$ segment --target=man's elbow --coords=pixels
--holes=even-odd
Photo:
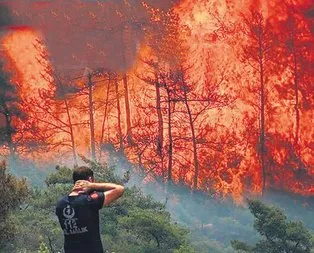
[[[122,196],[125,190],[124,186],[120,185],[118,185],[117,190],[118,191],[120,196]]]

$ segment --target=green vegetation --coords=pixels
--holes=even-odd
[[[251,246],[243,242],[237,241],[232,241],[232,247],[240,252],[269,253],[310,253],[313,245],[313,237],[308,229],[304,226],[303,222],[289,221],[283,211],[275,207],[268,206],[257,200],[249,200],[249,208],[255,218],[254,227],[262,237],[259,242],[257,242],[255,246]]]
[[[12,224],[9,212],[18,208],[23,201],[27,198],[28,194],[28,188],[25,180],[21,180],[11,175],[6,173],[6,167],[4,163],[0,163],[0,232],[1,230],[0,237],[0,250],[7,244],[12,243],[12,237],[16,231],[16,227]],[[1,231],[5,231],[4,233]]]
[[[104,243],[104,248],[109,252],[152,253],[156,252],[172,252],[181,253],[194,252],[188,242],[188,230],[176,224],[172,223],[170,215],[165,209],[165,205],[155,201],[151,196],[145,196],[138,187],[127,188],[123,197],[117,202],[107,208],[103,208],[100,213],[101,226],[101,232]],[[2,233],[12,238],[11,243],[6,243],[6,237],[1,242],[0,252],[21,252],[25,253],[32,252],[62,252],[63,242],[63,236],[56,217],[54,213],[56,203],[61,196],[67,194],[70,190],[72,186],[72,171],[68,168],[57,168],[56,172],[48,176],[46,180],[47,187],[42,189],[36,188],[29,190],[24,190],[27,189],[25,180],[19,180],[11,175],[6,175],[7,178],[12,178],[13,189],[10,183],[9,187],[4,187],[9,193],[10,197],[7,201],[15,204],[10,206],[11,214],[6,216],[6,222],[1,222],[1,226],[6,226],[2,231],[8,231],[10,223],[13,227],[10,234]],[[107,167],[91,162],[87,161],[94,171],[99,181],[109,181],[122,184],[128,180],[127,176],[119,178],[114,172],[114,167]],[[24,199],[25,201],[21,208],[15,210],[15,207],[20,205]],[[21,192],[22,186],[23,187],[23,195]],[[28,196],[27,200],[24,198]]]
[[[203,203],[201,196],[196,194],[192,196],[176,193],[178,200],[181,204],[180,208],[174,209],[170,207],[175,205],[169,201],[161,202],[155,201],[151,195],[145,195],[139,187],[133,187],[126,188],[124,196],[118,201],[107,208],[103,208],[100,213],[100,221],[101,235],[106,252],[137,253],[232,253],[236,252],[273,253],[310,253],[313,245],[313,237],[301,222],[289,221],[285,215],[280,209],[266,205],[258,201],[249,201],[249,209],[255,218],[254,227],[261,236],[259,238],[254,235],[248,236],[254,230],[249,230],[253,221],[249,219],[251,215],[248,210],[223,203],[218,204],[208,198],[209,203]],[[65,167],[57,167],[55,172],[48,175],[45,181],[46,188],[28,187],[26,181],[8,174],[3,163],[0,167],[0,229],[6,233],[0,233],[0,252],[34,253],[52,253],[63,252],[63,236],[57,218],[54,213],[56,203],[61,196],[67,194],[72,189],[72,170]],[[121,176],[117,176],[115,167],[104,166],[87,160],[83,160],[94,170],[96,179],[100,181],[108,181],[123,184],[129,182],[130,177],[129,172]],[[201,213],[195,204],[199,201],[204,207]],[[193,217],[189,214],[191,210],[197,211]],[[192,225],[195,218],[199,219],[196,224]],[[248,243],[241,242],[245,238]],[[229,210],[234,209],[234,214]],[[247,221],[247,226],[242,225]],[[236,234],[234,230],[240,230]],[[171,214],[166,210],[171,210]],[[185,228],[180,224],[185,224]]]

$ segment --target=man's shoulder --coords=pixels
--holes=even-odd
[[[87,194],[82,194],[75,196],[71,196],[67,195],[63,196],[59,199],[57,203],[56,208],[62,208],[67,205],[69,204],[76,205],[88,205],[96,203],[104,199],[104,193],[102,192],[95,192],[97,191]]]
[[[71,203],[82,203],[92,199],[90,195],[88,194],[80,194],[75,196],[65,195],[60,198],[57,203],[57,207],[59,205],[65,205]]]
[[[56,207],[59,208],[57,207],[61,206],[67,202],[68,202],[67,199],[68,196],[66,195],[64,196],[62,196],[57,202]]]

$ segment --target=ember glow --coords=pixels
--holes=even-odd
[[[107,40],[100,43],[92,37],[86,41],[83,52],[81,40],[77,40],[77,47],[73,38],[60,38],[60,51],[51,42],[51,31],[54,35],[54,41],[69,28],[80,30],[76,18],[61,4],[51,4],[51,11],[48,3],[41,8],[23,9],[18,5],[12,6],[14,15],[29,17],[28,24],[32,24],[29,12],[33,12],[35,27],[8,32],[3,41],[7,62],[15,80],[21,86],[20,95],[28,104],[25,109],[31,121],[47,139],[44,159],[56,159],[56,163],[72,161],[77,162],[78,153],[100,161],[106,161],[105,146],[121,151],[141,170],[147,171],[149,180],[159,177],[166,182],[184,183],[192,188],[206,191],[217,196],[227,197],[231,195],[237,202],[241,202],[246,193],[261,194],[268,189],[279,189],[304,195],[314,195],[314,165],[313,64],[313,17],[309,13],[309,1],[253,1],[183,0],[170,7],[163,8],[146,2],[140,4],[141,13],[134,11],[127,1],[123,4],[110,4],[110,8],[116,12],[106,17],[117,23],[109,25],[93,3],[80,3],[90,10],[87,18],[91,31],[98,30],[102,18],[105,24],[101,28],[105,35],[112,31],[113,41]],[[71,55],[71,66],[60,63],[64,45],[68,45],[66,55]],[[94,59],[103,64],[96,67],[84,63]],[[24,153],[20,157],[34,157],[39,161],[40,147],[37,155]],[[121,60],[113,59],[109,50],[114,48]],[[57,30],[50,31],[52,23],[60,26],[60,35]],[[116,48],[109,43],[117,44],[116,38],[122,47]],[[84,61],[84,52],[89,60]],[[72,66],[76,59],[78,66]],[[70,40],[74,45],[67,44]],[[118,28],[118,34],[113,31]]]

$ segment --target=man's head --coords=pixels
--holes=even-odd
[[[89,168],[85,166],[81,166],[77,168],[73,171],[73,179],[74,183],[79,180],[86,180],[92,182],[94,181],[93,171]]]

